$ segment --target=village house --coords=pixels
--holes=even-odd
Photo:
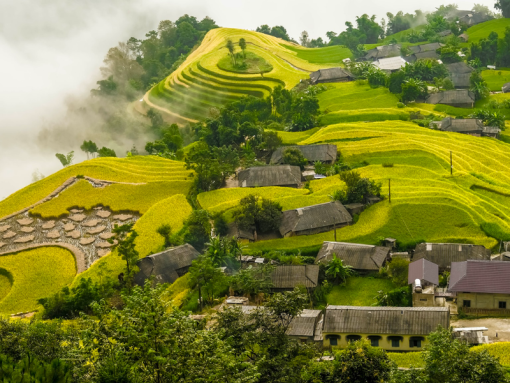
[[[341,203],[337,201],[331,202],[284,211],[281,224],[279,228],[280,234],[284,237],[288,237],[302,235],[310,235],[328,231],[352,224],[352,217]]]
[[[473,10],[452,10],[448,15],[448,19],[452,21],[458,18],[459,23],[465,24],[469,27],[482,23],[489,20],[493,19],[493,17],[487,14],[471,11]]]
[[[430,94],[426,100],[426,103],[431,104],[441,104],[448,105],[456,107],[465,108],[473,108],[475,100],[475,95],[471,91],[467,90],[452,90],[434,93]]]
[[[510,82],[509,82],[505,84],[504,84],[502,88],[502,92],[505,93],[510,93]]]
[[[321,310],[304,309],[300,314],[293,318],[286,333],[290,337],[298,340],[302,342],[313,343],[322,343],[323,339],[322,334],[323,318],[323,314]]]
[[[392,57],[376,59],[373,63],[374,66],[384,71],[389,74],[399,70],[407,64],[407,60],[400,56],[395,56],[397,57]]]
[[[439,60],[440,58],[439,53],[438,55],[437,50],[441,48],[445,44],[437,43],[428,43],[430,44],[425,44],[414,46],[409,47],[409,49],[412,53],[407,59],[413,63],[421,59],[432,59]]]
[[[473,68],[464,62],[462,61],[445,65],[449,74],[449,77],[453,83],[456,88],[466,89],[470,88],[470,78],[473,72],[474,72],[474,68]]]
[[[304,287],[308,289],[314,289],[318,286],[319,272],[319,265],[281,265],[276,267],[274,271],[271,274],[271,280],[273,284],[272,292],[278,292],[291,291],[298,287]]]
[[[356,271],[362,273],[377,271],[390,259],[390,254],[391,248],[387,247],[351,243],[337,242],[324,242],[315,260],[315,264],[326,264],[330,262],[335,255],[342,260],[345,265],[349,265]]]
[[[313,86],[319,83],[324,83],[345,82],[354,80],[354,76],[347,70],[343,68],[339,67],[334,68],[320,69],[310,74],[310,82]]]
[[[482,120],[478,119],[455,119],[450,117],[446,117],[442,121],[431,123],[434,125],[441,131],[461,133],[478,137],[486,136],[495,138],[499,138],[499,135],[501,131],[498,127],[490,127],[484,126]]]
[[[365,56],[360,60],[365,61],[374,61],[380,59],[398,56],[402,55],[401,54],[401,44],[391,44],[389,45],[379,46],[374,48],[367,51]]]
[[[457,297],[457,305],[458,309],[463,309],[466,314],[473,313],[483,313],[487,315],[500,313],[506,315],[510,315],[510,263],[501,261],[490,261],[468,260],[463,262],[453,262],[451,266],[451,271],[448,288],[448,292],[456,293]]]
[[[490,260],[491,251],[480,245],[464,244],[433,243],[421,243],[416,246],[412,258],[412,262],[423,258],[438,265],[440,273],[450,269],[452,262],[461,262],[469,260]]]
[[[278,165],[276,166],[267,166],[253,167],[243,170],[238,173],[238,183],[239,187],[259,187],[274,186],[291,187],[298,188],[301,184],[301,171],[298,166],[284,165]]]
[[[412,286],[412,303],[413,307],[433,307],[436,305],[435,298],[435,288],[439,283],[439,269],[437,265],[423,258],[409,264],[408,271],[408,284]]]
[[[323,328],[324,348],[346,348],[350,342],[364,338],[369,340],[374,347],[378,347],[390,351],[420,351],[428,344],[427,337],[430,333],[435,331],[439,325],[448,329],[450,325],[450,313],[448,308],[437,307],[433,308],[427,307],[369,307],[347,306],[327,306]]]
[[[322,162],[324,164],[331,164],[335,163],[337,156],[337,146],[330,144],[322,144],[318,145],[307,145],[285,146],[278,148],[272,155],[270,163],[275,164],[283,164],[283,155],[286,150],[291,149],[296,149],[300,151],[303,155],[305,159],[307,159],[308,163],[312,164],[318,161]]]
[[[140,259],[137,263],[140,270],[134,277],[134,284],[142,286],[146,279],[152,276],[155,278],[155,283],[172,283],[180,277],[187,273],[192,261],[198,258],[199,252],[192,246],[188,244],[172,248]]]
[[[469,39],[469,37],[466,33],[462,33],[462,34],[458,36],[461,41],[465,43],[467,43]]]

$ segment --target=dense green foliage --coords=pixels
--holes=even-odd
[[[282,208],[279,203],[263,198],[260,199],[257,195],[250,195],[241,199],[239,209],[236,210],[233,215],[237,226],[243,230],[251,231],[255,230],[260,233],[270,233],[278,230],[282,219]]]

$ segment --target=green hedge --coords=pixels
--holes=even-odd
[[[267,81],[274,82],[285,87],[286,83],[282,80],[274,78],[268,77],[244,77],[230,76],[215,72],[205,68],[198,62],[196,67],[201,71],[209,75],[214,77],[218,77],[226,80],[239,81]]]

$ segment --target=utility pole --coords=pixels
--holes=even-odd
[[[391,203],[391,179],[389,179],[389,203]]]
[[[450,159],[451,171],[451,175],[453,175],[453,164],[452,155],[452,151],[450,151]]]

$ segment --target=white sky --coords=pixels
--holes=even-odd
[[[160,20],[169,19],[174,20],[186,13],[201,19],[208,15],[221,26],[255,30],[260,24],[283,25],[296,40],[303,30],[307,30],[312,38],[324,37],[327,31],[342,32],[346,21],[354,21],[356,17],[365,13],[377,15],[379,21],[388,12],[413,12],[416,8],[427,12],[449,1],[431,0],[425,2],[413,0],[401,1],[360,0],[356,1],[336,0],[318,0],[314,1],[294,0],[187,0],[183,1],[167,0],[21,0],[7,1],[0,1],[0,200],[31,182],[32,172],[37,169],[47,175],[62,168],[53,153],[35,146],[34,140],[41,128],[50,126],[65,112],[64,99],[70,95],[87,94],[99,78],[99,68],[108,49],[133,36],[140,38],[149,30],[156,29]],[[457,0],[460,9],[472,9],[473,1]],[[77,151],[77,160],[84,159],[79,152],[79,148],[61,148],[61,152]],[[477,0],[492,8],[495,0]]]

